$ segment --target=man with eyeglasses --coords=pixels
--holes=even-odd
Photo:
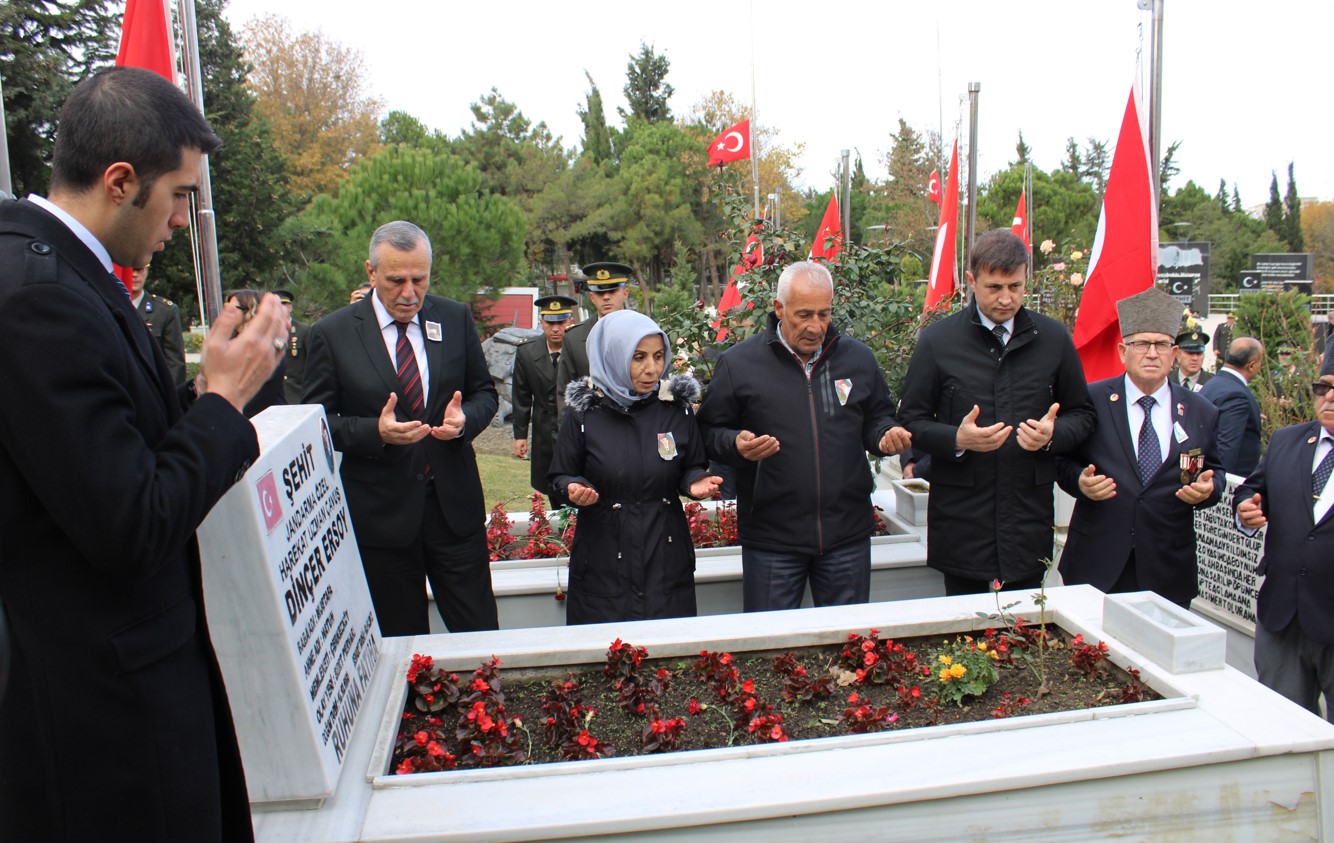
[[[1260,425],[1261,417],[1259,404],[1248,384],[1259,374],[1265,360],[1264,346],[1252,337],[1241,337],[1233,340],[1227,350],[1223,368],[1198,393],[1219,408],[1218,451],[1219,458],[1226,472],[1244,477],[1254,469],[1260,458]]]
[[[1215,445],[1219,410],[1190,390],[1168,379],[1176,353],[1173,339],[1180,321],[1180,303],[1155,287],[1117,302],[1123,340],[1118,349],[1126,373],[1091,384],[1089,390],[1098,420],[1097,431],[1070,454],[1057,456],[1058,483],[1077,500],[1059,567],[1065,584],[1090,584],[1108,593],[1151,590],[1186,608],[1198,591],[1193,510],[1217,504],[1225,484]]]
[[[1334,338],[1327,345],[1318,381],[1313,384],[1316,420],[1281,428],[1273,434],[1263,460],[1234,495],[1232,503],[1239,528],[1250,535],[1267,526],[1264,550],[1257,573],[1265,579],[1258,596],[1254,657],[1258,678],[1268,687],[1317,714],[1320,697],[1325,697],[1325,717],[1334,722],[1334,577],[1329,574],[1334,557],[1334,483],[1329,482],[1334,469]]]

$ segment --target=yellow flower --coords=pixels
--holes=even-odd
[[[999,657],[997,652],[993,650],[987,653],[990,658],[997,661]]]
[[[965,666],[961,664],[955,664],[948,670],[954,678],[960,678],[964,676],[966,672]]]
[[[947,668],[942,668],[939,674],[940,680],[943,682],[947,683],[952,679],[951,669]]]
[[[988,647],[987,642],[983,641],[979,642],[977,646],[980,651],[986,652]]]
[[[1070,258],[1072,260],[1077,261],[1081,260],[1083,256],[1083,252],[1076,250],[1071,253]]]
[[[952,665],[952,658],[947,655],[940,655],[939,658],[940,663],[946,665]]]

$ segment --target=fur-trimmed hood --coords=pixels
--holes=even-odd
[[[604,393],[595,386],[590,377],[584,377],[570,382],[566,387],[565,398],[566,405],[583,415],[602,402],[610,407],[624,411],[616,402],[606,400]],[[657,399],[664,402],[681,404],[689,406],[699,401],[702,389],[698,380],[691,375],[675,374],[660,381]]]

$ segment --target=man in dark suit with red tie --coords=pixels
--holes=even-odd
[[[1090,384],[1088,392],[1097,415],[1097,430],[1073,452],[1057,456],[1058,483],[1076,502],[1059,568],[1065,584],[1092,584],[1106,593],[1150,590],[1187,608],[1198,592],[1194,510],[1216,504],[1224,491],[1224,476],[1217,454],[1218,411],[1210,402],[1169,379],[1181,309],[1178,301],[1155,287],[1117,302],[1123,340],[1118,348],[1126,373]]]
[[[343,453],[341,475],[373,604],[384,636],[423,634],[429,631],[425,581],[429,580],[441,617],[451,632],[497,629],[498,622],[485,535],[485,505],[472,442],[496,414],[498,399],[468,307],[444,297],[428,296],[432,257],[430,240],[422,229],[408,221],[395,221],[380,227],[372,236],[366,268],[373,294],[318,321],[310,333],[303,403],[324,405],[336,448]]]
[[[1281,428],[1273,434],[1263,459],[1234,495],[1233,505],[1239,526],[1248,534],[1267,526],[1264,550],[1257,573],[1265,579],[1258,596],[1254,663],[1261,683],[1317,714],[1319,699],[1324,696],[1327,718],[1334,722],[1334,483],[1329,479],[1334,472],[1334,337],[1327,345],[1319,379],[1314,385],[1316,420]]]
[[[195,530],[260,453],[255,431],[241,411],[281,360],[288,325],[276,296],[264,297],[246,331],[233,339],[242,314],[230,306],[215,319],[198,378],[178,390],[162,351],[140,319],[110,265],[144,266],[189,219],[188,199],[199,184],[201,155],[216,152],[221,142],[182,91],[153,72],[127,67],[107,70],[79,84],[60,115],[49,196],[0,203],[0,420],[0,597],[9,620],[12,668],[0,711],[0,837],[8,841],[245,841],[253,836],[244,776],[226,694],[208,632]]]

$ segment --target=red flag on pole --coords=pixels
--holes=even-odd
[[[120,45],[115,65],[137,67],[156,72],[175,84],[175,64],[166,9],[163,0],[127,0]]]
[[[948,301],[955,291],[957,280],[955,246],[957,233],[959,176],[958,155],[958,142],[956,138],[953,150],[941,210],[924,308],[925,313],[947,305]]]
[[[836,263],[838,254],[842,247],[844,239],[840,214],[837,199],[837,191],[835,191],[828,204],[824,215],[817,230],[808,258],[822,258],[828,263]]]
[[[115,64],[119,66],[137,67],[155,72],[175,84],[175,64],[166,8],[163,0],[127,0],[122,27],[122,36]],[[134,293],[131,268],[113,264],[113,274],[117,275],[132,297]]]
[[[1028,221],[1026,205],[1026,191],[1021,191],[1021,193],[1012,223],[1012,232],[1022,239],[1027,250],[1031,255],[1031,245],[1028,226]]]
[[[751,154],[750,120],[746,119],[725,130],[709,147],[710,155],[708,166],[721,166],[726,163],[749,158]]]
[[[1114,152],[1090,260],[1089,271],[1076,321],[1073,340],[1082,362],[1086,378],[1090,382],[1116,375],[1123,370],[1117,350],[1121,336],[1116,305],[1119,300],[1147,289],[1155,283],[1158,241],[1157,213],[1154,205],[1147,137],[1139,106],[1138,85],[1132,88]]]
[[[929,177],[927,195],[930,200],[939,206],[942,201],[939,171],[934,169]]]
[[[729,311],[743,303],[737,277],[749,270],[759,266],[763,263],[763,246],[758,236],[764,217],[746,241],[741,260],[735,268],[717,308],[718,315],[710,327],[717,330],[716,342],[723,342],[728,334],[728,329],[722,325],[723,319]]]

